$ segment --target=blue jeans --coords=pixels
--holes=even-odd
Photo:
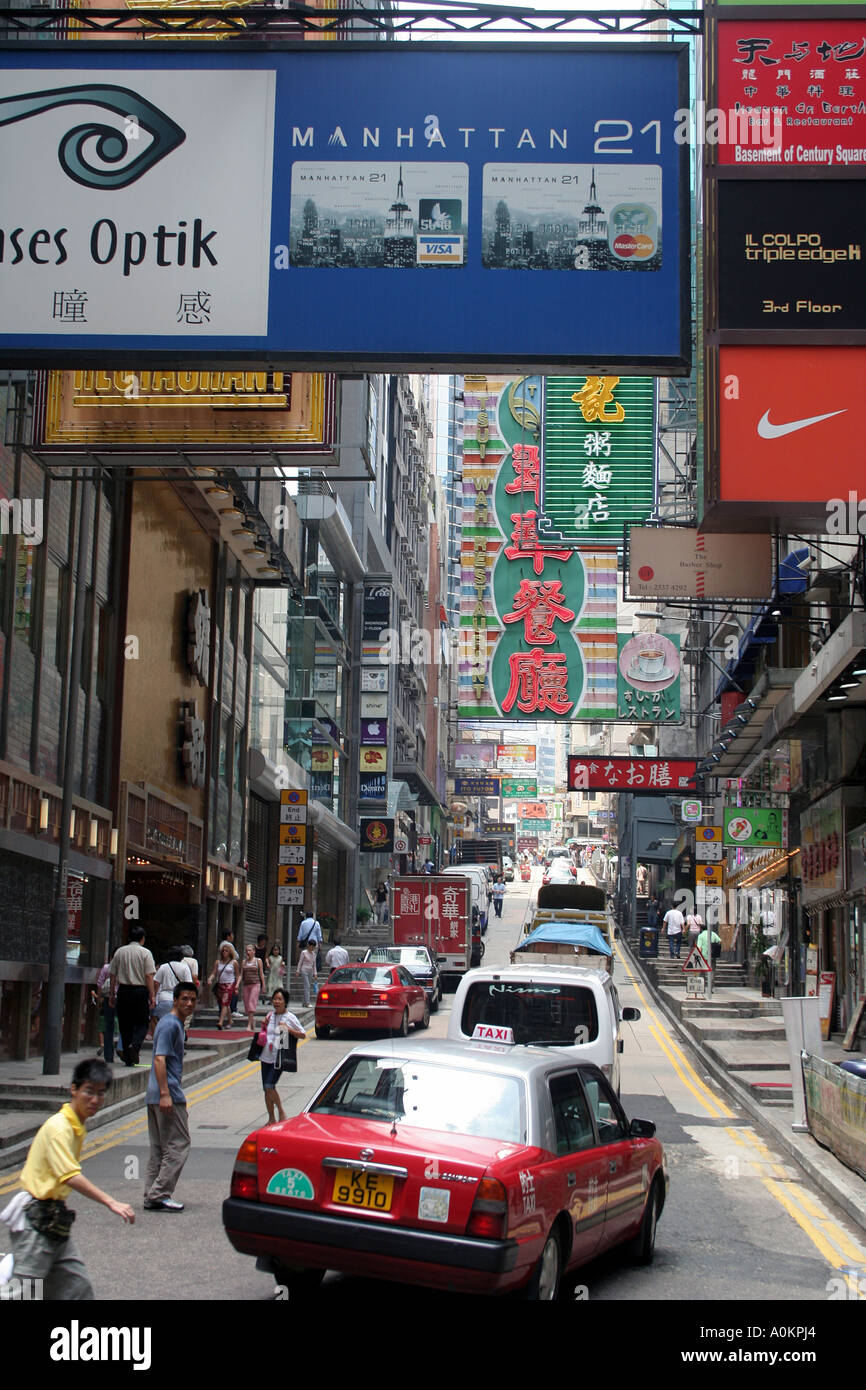
[[[680,955],[682,936],[682,932],[672,934],[668,934],[668,940],[670,957],[679,959]]]

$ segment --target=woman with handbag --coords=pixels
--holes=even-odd
[[[245,957],[241,967],[242,973],[242,988],[244,1009],[247,1015],[247,1028],[249,1032],[255,1032],[255,1013],[258,1006],[260,992],[264,989],[265,981],[261,959],[255,955],[253,944],[248,944],[245,948]]]
[[[251,1061],[254,1048],[261,1047],[260,1055],[262,1082],[269,1124],[285,1120],[286,1116],[276,1088],[282,1071],[297,1071],[295,1052],[298,1040],[306,1036],[305,1030],[296,1016],[289,1011],[288,994],[284,988],[278,987],[273,994],[272,1002],[273,1008],[268,1014],[262,1029],[250,1050]]]
[[[218,1029],[230,1028],[232,1020],[231,1001],[237,986],[238,965],[230,943],[223,941],[214,968],[209,978],[209,983],[215,987],[220,1008]]]

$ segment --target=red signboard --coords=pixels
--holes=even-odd
[[[469,902],[469,883],[467,879],[449,875],[396,876],[393,883],[392,911],[394,943],[401,945],[427,945],[433,955],[447,958],[445,969],[467,969],[469,964],[470,938],[468,922]]]
[[[866,373],[866,348],[854,346],[738,346],[721,348],[719,394],[720,438],[719,500],[780,505],[806,504],[827,518],[829,498],[848,502],[849,490],[860,490],[863,482],[862,443],[866,428],[866,397],[862,391]],[[849,529],[847,514],[836,529],[846,533]]]
[[[594,758],[568,756],[568,790],[601,790],[628,791],[644,793],[668,793],[694,789],[694,780],[697,764],[695,759],[629,758],[624,757]]]
[[[812,165],[836,169],[866,164],[866,24],[862,19],[785,18],[720,20],[718,27],[718,83],[716,115],[707,111],[707,139],[716,138],[718,162],[746,167],[784,167]]]

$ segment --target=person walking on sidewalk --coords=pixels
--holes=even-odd
[[[89,1181],[82,1173],[80,1160],[86,1122],[102,1108],[113,1075],[109,1066],[99,1058],[88,1058],[75,1065],[70,1086],[70,1098],[57,1113],[43,1123],[32,1142],[19,1179],[23,1190],[15,1195],[0,1216],[10,1230],[14,1280],[6,1297],[18,1302],[23,1292],[22,1280],[40,1280],[45,1301],[90,1301],[95,1297],[84,1263],[70,1234],[76,1213],[65,1205],[70,1189],[104,1205],[130,1225],[136,1219],[132,1206],[116,1200]]]
[[[92,1001],[100,1007],[99,1028],[99,1046],[97,1050],[97,1057],[103,1057],[109,1065],[114,1059],[114,1049],[116,1018],[116,1009],[111,1003],[111,986],[110,965],[107,961],[101,968],[98,975],[95,988],[91,993]]]
[[[311,911],[300,923],[298,931],[298,943],[300,947],[308,942],[314,942],[316,947],[317,969],[319,969],[321,964],[320,957],[323,938],[321,924]]]
[[[249,944],[245,947],[245,957],[241,968],[242,972],[242,990],[244,1010],[247,1016],[247,1030],[255,1033],[255,1013],[258,1006],[259,997],[264,988],[265,982],[261,958],[256,954],[253,945]]]
[[[714,968],[722,950],[722,940],[711,928],[705,928],[697,938],[697,946],[707,964]]]
[[[196,1008],[197,990],[191,982],[182,981],[175,985],[172,1010],[158,1021],[154,1034],[153,1057],[146,1095],[150,1149],[144,1195],[144,1210],[183,1211],[183,1204],[173,1200],[173,1193],[188,1156],[190,1145],[186,1098],[181,1086],[185,1038],[184,1023]]]
[[[287,1118],[276,1087],[283,1070],[287,1069],[285,1062],[291,1054],[291,1037],[297,1040],[306,1037],[304,1028],[296,1016],[289,1011],[288,992],[281,986],[274,991],[271,1011],[267,1016],[262,1030],[265,1035],[266,1043],[260,1059],[263,1089],[269,1124],[277,1123]],[[291,1069],[296,1070],[294,1063]]]
[[[697,941],[699,935],[704,925],[701,917],[697,912],[692,912],[687,915],[685,923],[685,927],[687,934],[687,954],[691,952]]]
[[[651,898],[648,905],[646,913],[646,924],[648,929],[657,930],[659,926],[659,907],[656,898]]]
[[[220,947],[219,953],[208,982],[216,989],[220,1011],[217,1029],[230,1028],[232,1021],[232,999],[236,989],[236,983],[239,970],[236,956],[230,943],[224,939]]]
[[[311,1002],[311,991],[313,1004],[317,995],[317,952],[316,943],[312,940],[305,943],[301,951],[298,963],[297,970],[303,988],[304,1000],[304,1005],[309,1006]]]
[[[502,877],[498,876],[492,887],[492,892],[495,915],[499,918],[502,916],[503,902],[506,890],[506,886]]]
[[[685,919],[681,911],[673,905],[666,913],[664,918],[668,939],[670,959],[680,958],[683,931]]]
[[[268,970],[266,986],[267,997],[271,997],[280,984],[285,970],[284,962],[281,952],[279,943],[275,942],[268,959]]]
[[[156,969],[152,953],[144,946],[145,934],[141,926],[133,926],[130,931],[130,941],[116,951],[110,965],[111,985],[110,1002],[112,1006],[116,1003],[117,1015],[121,1039],[121,1057],[127,1067],[137,1066],[140,1062],[140,1049],[148,1030],[150,1011],[155,1002],[154,978]]]
[[[332,971],[349,963],[350,957],[348,952],[342,945],[339,937],[335,937],[331,948],[326,955],[325,959],[327,967]]]

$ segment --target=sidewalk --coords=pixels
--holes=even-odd
[[[42,1056],[0,1063],[0,1172],[21,1165],[37,1129],[68,1097],[72,1073],[78,1061],[95,1055],[94,1049],[61,1054],[60,1075],[44,1076]],[[184,1086],[193,1086],[245,1060],[252,1036],[241,1023],[230,1030],[218,1031],[215,1026],[218,1012],[205,1008],[199,1011],[200,1025],[190,1028],[184,1063]],[[142,1064],[130,1069],[116,1056],[112,1064],[113,1078],[109,1101],[87,1125],[90,1132],[144,1107],[144,1096],[150,1071],[151,1045],[149,1039],[141,1049]],[[306,1029],[313,1027],[313,1009],[294,1004],[293,1009]],[[259,1021],[264,1020],[264,1011],[259,1009]],[[213,1026],[208,1016],[213,1012]]]
[[[853,1221],[866,1231],[866,1182],[807,1133],[794,1132],[789,1059],[780,1001],[763,997],[758,989],[741,986],[716,989],[711,1000],[686,1000],[684,986],[656,985],[624,935],[618,942],[630,966],[661,1011],[699,1055],[707,1071],[729,1097],[777,1142],[806,1172],[825,1195],[837,1203]],[[823,1043],[823,1058],[835,1064],[860,1054],[843,1052],[840,1040]]]

